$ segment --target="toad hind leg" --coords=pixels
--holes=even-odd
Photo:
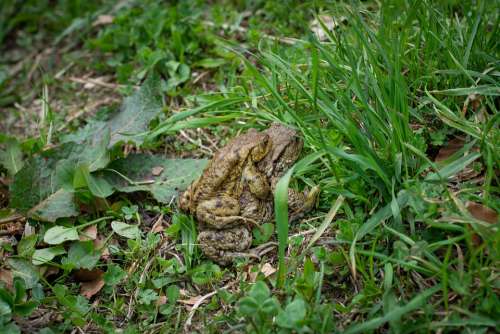
[[[200,202],[196,210],[196,217],[199,223],[203,223],[212,228],[219,229],[225,229],[232,226],[240,224],[258,224],[250,218],[242,217],[240,214],[240,206],[238,201],[230,197],[222,196]]]

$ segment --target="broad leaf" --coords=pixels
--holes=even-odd
[[[35,265],[41,265],[48,262],[52,260],[58,255],[60,255],[66,253],[65,249],[61,246],[57,246],[53,247],[50,247],[42,249],[36,249],[32,257],[32,263]]]
[[[32,208],[58,189],[54,187],[55,179],[55,174],[53,169],[56,164],[51,160],[38,156],[30,159],[25,165],[16,175],[10,189],[10,194],[11,200],[10,205],[22,212],[26,212]]]
[[[19,256],[24,257],[29,257],[34,252],[38,236],[37,234],[33,234],[29,236],[24,236],[19,242],[17,246],[17,251]]]
[[[129,239],[135,239],[141,234],[137,225],[131,225],[121,222],[117,221],[113,221],[111,224],[113,231],[119,235]]]
[[[8,140],[6,146],[6,150],[0,150],[0,164],[4,166],[12,177],[14,175],[23,167],[22,152],[19,143],[15,140]]]
[[[281,327],[293,329],[298,325],[298,323],[304,319],[306,315],[306,303],[301,299],[297,299],[292,302],[286,306],[285,310],[280,312],[276,318],[276,323]]]
[[[78,240],[79,238],[76,228],[72,227],[71,228],[60,226],[55,226],[46,231],[44,237],[44,241],[48,244],[57,245],[55,244],[60,244],[66,241],[73,240]]]
[[[92,269],[97,263],[99,259],[100,255],[94,248],[92,241],[86,241],[82,242],[73,242],[68,252],[68,256],[62,259],[62,264],[64,269],[68,270],[77,269]]]
[[[78,208],[74,202],[74,194],[63,189],[59,189],[59,190],[52,194],[48,197],[39,203],[34,207],[28,211],[28,216],[42,221],[55,222],[59,218],[64,217],[68,217],[77,216],[79,212]]]
[[[158,202],[168,203],[181,191],[185,190],[191,182],[199,176],[206,165],[207,160],[187,159],[165,159],[159,156],[154,156],[143,154],[132,154],[126,158],[117,160],[111,163],[104,174],[107,181],[120,192],[149,191]]]
[[[81,165],[75,172],[73,180],[73,186],[75,189],[80,188],[88,188],[93,195],[101,198],[105,198],[111,195],[114,191],[113,187],[102,177],[91,173],[86,165]]]
[[[7,260],[7,262],[11,268],[14,277],[19,277],[23,279],[25,283],[27,289],[33,288],[39,279],[39,274],[36,268],[32,264],[25,260],[19,259],[15,259],[11,258]]]
[[[106,121],[94,121],[90,122],[83,128],[73,134],[68,135],[63,138],[63,142],[68,142],[83,143],[89,140],[98,141],[106,136],[107,132],[110,138],[108,147],[112,147],[119,142],[132,142],[137,145],[142,144],[150,122],[162,112],[162,101],[160,83],[160,78],[156,75],[151,75],[144,83],[138,91],[125,99],[119,111]]]
[[[10,305],[1,298],[0,299],[0,318],[7,315],[10,315],[12,312]]]

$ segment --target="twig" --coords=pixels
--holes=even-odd
[[[210,148],[205,146],[201,142],[198,142],[187,135],[187,134],[184,130],[180,130],[179,132],[181,135],[183,137],[193,144],[198,146],[202,150],[210,154],[211,155],[215,154],[214,153]]]
[[[235,284],[235,281],[232,282],[224,286],[221,289],[217,290],[215,290],[205,295],[198,299],[191,309],[188,317],[185,323],[184,328],[185,332],[189,332],[189,330],[188,330],[191,325],[192,319],[196,311],[203,302],[214,295],[220,290],[227,289]]]
[[[8,217],[2,218],[0,220],[0,225],[6,224],[19,219],[23,218],[23,216],[19,214],[15,214],[13,215]]]
[[[101,78],[84,78],[70,77],[69,80],[77,83],[86,84],[91,84],[104,87],[107,88],[114,89],[126,87],[127,86],[123,85],[111,83],[104,82],[99,79]],[[137,88],[139,87],[134,87]]]
[[[132,307],[134,303],[134,302],[137,298],[140,290],[138,286],[134,293],[131,297],[129,301],[128,309],[126,317],[127,322],[128,321],[132,318],[133,312]],[[151,257],[151,258],[147,263],[144,268],[139,280],[138,285],[139,286],[143,284],[145,280],[145,277],[150,267],[155,259],[155,257]]]

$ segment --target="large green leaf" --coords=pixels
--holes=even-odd
[[[32,157],[25,165],[15,176],[10,192],[11,200],[10,205],[15,208],[31,217],[44,221],[54,222],[58,218],[63,217],[74,216],[79,213],[73,201],[73,193],[60,189],[55,172],[55,160],[41,157]]]
[[[135,239],[140,236],[140,231],[138,225],[131,225],[121,222],[117,221],[113,221],[111,224],[113,231],[119,235],[129,239]]]
[[[7,141],[5,150],[0,150],[0,164],[6,168],[10,175],[14,175],[23,167],[22,152],[19,144],[15,139]]]
[[[32,289],[39,280],[39,274],[35,266],[34,266],[29,262],[23,259],[10,258],[7,261],[12,270],[13,276],[22,278],[24,281],[27,289]]]
[[[58,190],[43,200],[34,207],[28,211],[28,216],[42,221],[55,222],[58,218],[65,217],[69,217],[78,216],[79,210],[74,201],[74,192],[69,192],[63,189]]]
[[[68,256],[62,259],[62,265],[65,270],[69,270],[81,268],[86,269],[92,269],[97,263],[99,259],[100,255],[94,248],[92,241],[77,241],[72,244],[68,252]]]
[[[11,201],[10,205],[31,217],[44,221],[54,222],[57,218],[75,216],[79,212],[74,200],[72,183],[75,171],[80,166],[85,166],[86,170],[93,171],[105,167],[109,161],[109,154],[107,150],[107,145],[109,141],[109,135],[106,135],[98,141],[88,140],[83,144],[65,143],[58,147],[44,152],[39,156],[33,157],[26,162],[23,167],[15,176],[10,191]]]
[[[108,182],[119,191],[124,192],[149,191],[158,202],[169,203],[178,192],[186,189],[188,185],[200,175],[208,160],[200,159],[165,159],[159,156],[155,156],[143,154],[131,154],[127,158],[116,160],[111,163],[103,174]]]
[[[52,260],[58,255],[60,255],[66,253],[65,249],[61,246],[53,246],[55,247],[51,247],[40,249],[35,250],[35,251],[32,257],[32,263],[35,265],[41,265],[48,262]]]
[[[66,241],[73,240],[78,240],[79,238],[77,229],[74,227],[54,226],[46,231],[44,238],[44,243],[55,245],[60,244]]]
[[[139,90],[125,99],[119,111],[114,114],[108,121],[91,121],[83,128],[78,131],[63,138],[63,142],[68,142],[83,143],[89,140],[98,141],[104,137],[106,133],[109,133],[110,139],[108,147],[112,147],[119,142],[132,142],[137,145],[142,144],[150,123],[162,111],[161,82],[158,75],[151,75],[144,83]]]
[[[56,191],[55,184],[55,174],[53,169],[54,165],[53,162],[42,157],[39,156],[29,159],[21,170],[16,174],[10,189],[10,205],[22,212],[26,212]]]

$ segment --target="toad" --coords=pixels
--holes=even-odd
[[[250,226],[264,223],[272,220],[274,211],[273,195],[277,182],[297,160],[301,152],[303,144],[296,131],[275,122],[271,127],[261,133],[253,129],[233,139],[223,148],[217,152],[201,176],[181,195],[180,206],[182,210],[194,214],[200,226],[198,240],[201,249],[206,256],[221,264],[228,264],[236,257],[244,255],[244,251],[250,247],[252,240]],[[315,186],[311,191],[302,193],[289,188],[289,214],[291,222],[313,207],[320,189]]]

